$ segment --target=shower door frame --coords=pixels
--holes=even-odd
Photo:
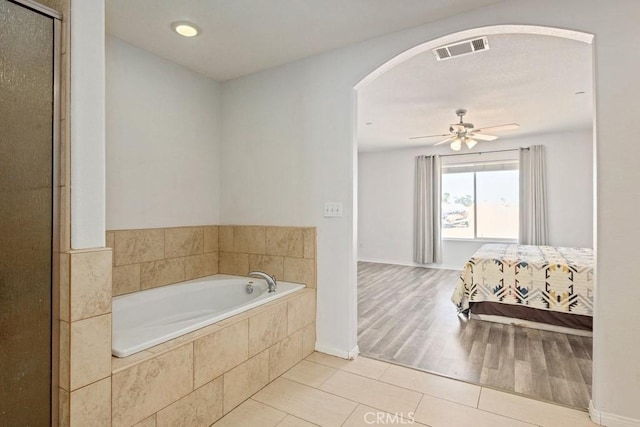
[[[61,108],[61,70],[62,14],[57,11],[32,0],[7,0],[10,2],[52,19],[53,29],[52,51],[53,55],[52,128],[52,201],[51,280],[51,321],[50,402],[50,415],[51,425],[55,427],[60,424],[59,380],[60,362],[60,263],[61,253],[69,248],[61,248],[60,223],[60,185],[62,173],[60,159],[62,154],[60,150]],[[68,111],[69,105],[64,106]],[[66,114],[67,120],[70,114]]]

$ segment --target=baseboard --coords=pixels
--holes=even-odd
[[[613,427],[640,427],[640,420],[626,417],[614,414],[603,412],[596,409],[593,405],[593,401],[590,401],[589,406],[589,414],[591,419],[594,423],[602,426]]]
[[[449,266],[441,264],[422,264],[407,262],[403,262],[391,260],[373,259],[358,259],[359,262],[364,262],[384,264],[398,265],[414,267],[427,268],[439,269],[454,270],[461,270],[461,266]]]
[[[333,348],[320,345],[316,343],[315,350],[319,352],[327,354],[345,359],[352,360],[356,358],[359,353],[359,348],[357,345],[350,351],[346,351],[340,350]]]
[[[601,422],[601,415],[600,411],[596,410],[593,405],[593,401],[591,399],[589,402],[589,406],[588,410],[591,421],[598,425],[602,425]]]

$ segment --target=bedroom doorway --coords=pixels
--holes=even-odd
[[[585,188],[580,182],[593,182],[593,48],[591,35],[545,28],[507,26],[464,31],[412,48],[380,67],[356,86],[358,103],[357,251],[358,343],[360,354],[382,361],[583,409],[587,408],[591,393],[593,340],[582,332],[552,331],[461,317],[450,299],[464,265],[485,243],[516,244],[515,238],[478,236],[478,228],[469,236],[470,223],[477,223],[480,203],[488,197],[471,191],[470,214],[454,222],[442,244],[442,260],[434,265],[419,265],[413,258],[415,156],[435,154],[480,168],[496,167],[493,153],[517,153],[519,148],[545,145],[548,195],[549,246],[593,248],[593,212],[594,188],[587,188],[581,196],[568,198],[557,190],[561,188]],[[497,140],[479,139],[471,149],[465,144],[456,152],[449,134],[454,131],[456,109],[468,109],[464,122],[478,128],[517,123],[519,128],[496,133]],[[488,50],[443,60],[436,57],[434,49],[483,38]],[[493,194],[497,200],[509,205],[507,196]],[[430,139],[409,139],[425,135],[435,135]],[[462,198],[453,204],[465,205]],[[553,113],[555,120],[544,118]],[[495,193],[496,184],[488,186]]]

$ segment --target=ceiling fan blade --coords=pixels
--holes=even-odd
[[[480,140],[485,141],[492,141],[498,138],[497,136],[472,132],[474,133],[469,134],[469,137]]]
[[[433,145],[433,146],[437,146],[454,140],[457,138],[454,136],[449,136],[449,137],[434,144]]]
[[[438,134],[434,135],[430,135],[422,136],[412,137],[408,138],[411,140],[416,139],[428,138],[433,137],[439,137],[450,136],[450,134]]]
[[[515,123],[510,123],[512,124],[506,124],[488,127],[483,128],[479,129],[475,129],[475,131],[480,132],[494,132],[501,131],[518,129],[519,128],[519,124]]]

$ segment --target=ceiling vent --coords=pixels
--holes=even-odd
[[[469,40],[462,42],[440,47],[433,50],[436,56],[439,61],[474,53],[480,51],[488,50],[489,46],[487,37],[480,37],[480,38]]]

